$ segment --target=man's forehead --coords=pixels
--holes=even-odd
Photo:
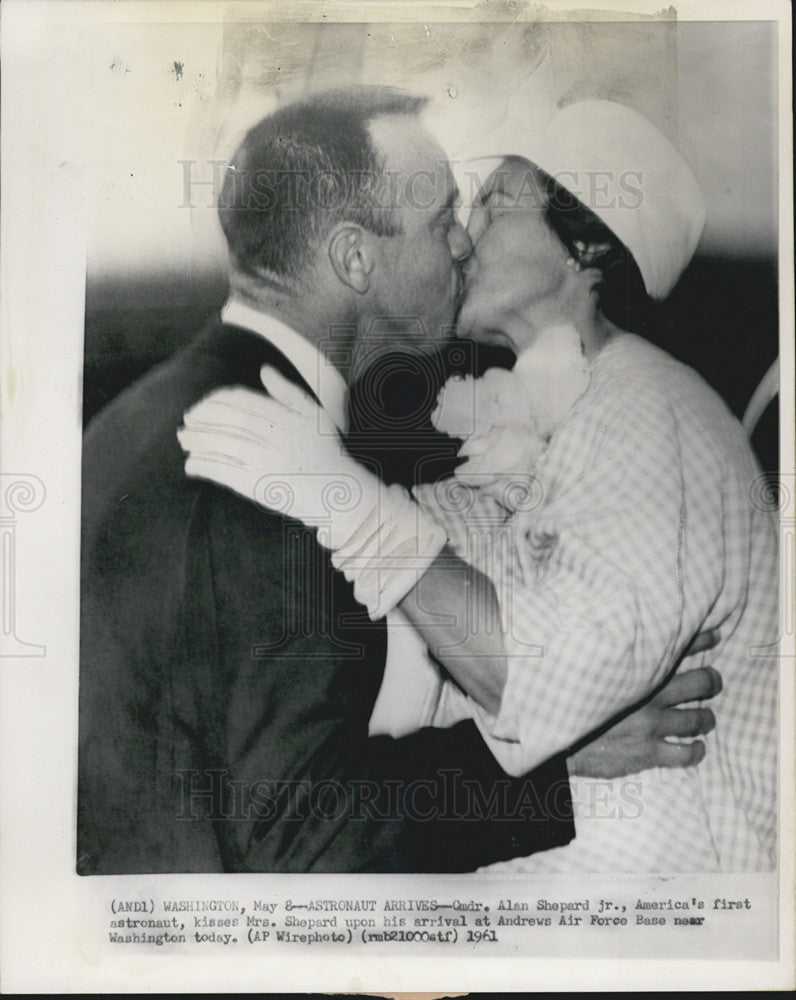
[[[435,198],[444,203],[456,194],[456,184],[446,154],[437,140],[418,118],[406,115],[380,116],[371,122],[370,130],[374,143],[385,158],[385,169],[390,175],[403,177],[407,182],[412,182],[413,178],[422,179],[426,187],[433,180]]]

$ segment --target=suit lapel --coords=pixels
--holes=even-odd
[[[291,361],[277,348],[263,336],[243,328],[218,321],[204,331],[197,340],[197,346],[215,355],[220,363],[220,385],[231,384],[243,385],[264,393],[264,388],[260,380],[260,368],[266,364],[272,366],[286,378],[306,391],[320,405],[317,395],[300,374]]]

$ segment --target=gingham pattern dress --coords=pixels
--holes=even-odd
[[[776,841],[778,566],[776,523],[760,488],[760,470],[742,430],[721,399],[693,371],[635,335],[621,334],[610,340],[593,362],[591,385],[555,431],[533,470],[534,486],[522,509],[502,519],[485,495],[452,515],[429,489],[423,495],[448,520],[460,554],[490,576],[499,596],[509,668],[499,715],[491,717],[449,684],[443,690],[435,720],[441,726],[471,714],[507,772],[520,774],[569,746],[650,691],[668,675],[695,633],[716,628],[720,633],[720,645],[701,658],[721,671],[724,691],[709,703],[718,717],[702,764],[686,769],[654,769],[613,781],[572,777],[577,837],[570,846],[495,866],[491,870],[541,872],[606,871],[633,872],[759,871],[773,867]],[[684,669],[700,664],[690,657]]]

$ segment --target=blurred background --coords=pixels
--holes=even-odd
[[[772,22],[677,22],[673,8],[654,19],[638,16],[622,20],[562,20],[539,7],[510,0],[448,13],[446,20],[394,22],[252,21],[240,7],[222,24],[103,25],[93,38],[85,71],[93,94],[91,128],[102,141],[93,145],[89,168],[92,214],[86,285],[84,424],[126,385],[188,340],[226,299],[225,253],[213,206],[221,166],[248,127],[281,103],[318,89],[364,82],[398,86],[430,96],[429,123],[454,161],[469,143],[513,114],[529,129],[540,127],[556,105],[591,96],[620,101],[641,111],[674,141],[691,164],[705,192],[709,218],[697,255],[666,304],[672,326],[663,347],[699,370],[739,416],[778,352],[776,29]],[[752,438],[765,470],[775,473],[778,463],[777,407],[767,409]]]

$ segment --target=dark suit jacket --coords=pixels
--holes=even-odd
[[[522,780],[505,778],[470,721],[445,731],[426,729],[405,739],[368,738],[368,721],[382,679],[386,647],[386,626],[371,622],[310,531],[288,518],[263,510],[220,487],[186,478],[176,432],[185,409],[215,387],[237,383],[259,388],[259,369],[266,361],[303,385],[291,363],[259,336],[215,322],[189,346],[123,393],[91,423],[84,440],[83,483],[78,869],[82,873],[257,871],[457,871],[568,842],[574,834],[565,765],[559,758]]]

